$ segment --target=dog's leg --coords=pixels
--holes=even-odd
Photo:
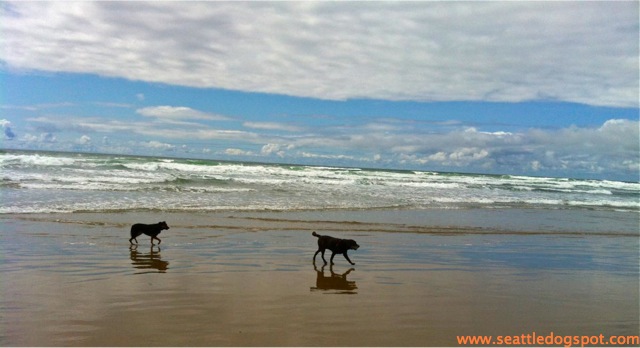
[[[321,251],[319,248],[315,253],[313,259],[314,265],[315,263],[316,258],[317,254]]]
[[[129,240],[132,245],[132,240],[135,240],[137,245],[138,242],[136,238],[140,235],[134,231],[131,231],[130,236],[131,234],[131,236],[130,240]]]
[[[159,241],[158,245],[159,244],[161,244],[161,239],[156,236],[153,237]]]
[[[347,252],[343,253],[343,254],[346,259],[351,265],[355,265],[356,264],[352,262],[349,258]]]
[[[337,253],[333,252],[332,253],[330,260],[330,264],[332,265],[334,264],[333,259],[336,254]]]
[[[321,256],[325,265],[327,264],[327,262],[324,256],[325,252],[325,249],[322,249],[318,251],[321,251]]]

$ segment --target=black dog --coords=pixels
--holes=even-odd
[[[169,228],[165,221],[163,221],[156,224],[142,224],[140,223],[132,225],[130,233],[131,233],[130,243],[133,244],[132,240],[135,240],[137,245],[138,242],[136,238],[142,234],[146,235],[151,236],[151,244],[154,245],[153,240],[156,239],[161,243],[161,240],[157,236],[163,230],[168,230]]]
[[[324,257],[325,248],[333,251],[330,260],[331,264],[333,264],[333,259],[336,254],[342,254],[351,265],[356,265],[348,258],[347,251],[351,249],[356,250],[360,247],[354,240],[348,239],[342,239],[336,238],[329,236],[323,236],[318,234],[314,231],[312,234],[313,236],[318,237],[318,249],[314,255],[314,263],[317,254],[321,252],[322,259],[326,265],[327,263]]]

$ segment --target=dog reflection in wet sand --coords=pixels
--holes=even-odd
[[[332,265],[329,269],[330,271],[330,276],[325,276],[324,271],[325,266],[323,265],[319,271],[314,262],[314,270],[317,272],[316,287],[310,287],[311,291],[318,290],[339,290],[345,293],[357,293],[353,290],[357,290],[356,281],[347,281],[347,276],[350,272],[354,271],[354,268],[350,268],[349,270],[342,274],[334,273]]]
[[[169,262],[161,259],[160,253],[160,249],[158,246],[155,251],[153,245],[150,249],[149,253],[142,253],[137,250],[137,245],[130,245],[130,257],[134,268],[143,270],[155,270],[160,273],[164,273],[168,268]],[[149,271],[152,272],[156,271]]]
[[[315,231],[311,234],[318,238],[318,249],[314,255],[314,263],[318,253],[320,252],[325,265],[328,264],[324,257],[324,253],[326,249],[332,250],[332,254],[330,260],[332,265],[335,254],[342,254],[345,258],[351,265],[356,265],[350,259],[347,254],[348,250],[356,250],[360,247],[354,240],[348,239],[342,239],[329,236],[325,235],[318,235]]]

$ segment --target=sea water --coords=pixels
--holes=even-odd
[[[403,170],[393,170],[272,164],[186,159],[93,154],[1,151],[0,156],[0,213],[99,212],[130,210],[193,211],[287,211],[341,209],[446,209],[489,208],[580,209],[635,212],[640,212],[640,183],[611,181],[505,175],[490,175]]]

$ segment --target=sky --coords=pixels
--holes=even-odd
[[[639,104],[639,1],[539,2],[397,2],[10,2],[0,2],[0,148],[69,151],[323,165],[586,178],[640,181]]]

